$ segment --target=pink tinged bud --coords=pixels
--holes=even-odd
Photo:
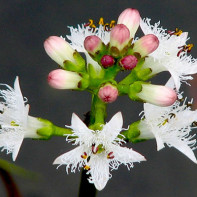
[[[159,41],[157,37],[155,35],[151,34],[148,34],[144,36],[138,40],[134,43],[133,51],[136,52],[140,53],[141,57],[143,57],[151,53],[157,49],[159,45]]]
[[[87,52],[91,53],[89,54],[94,54],[102,48],[102,40],[97,36],[93,35],[91,36],[87,36],[84,41],[84,46]]]
[[[130,34],[129,30],[126,26],[122,24],[119,24],[112,28],[112,29],[110,33],[110,47],[115,47],[119,49],[121,51],[128,43],[130,39]]]
[[[129,56],[126,56],[119,61],[121,62],[119,62],[122,67],[127,70],[132,70],[135,66],[136,68],[136,66],[138,62],[137,58],[136,57],[132,55],[127,55]]]
[[[44,47],[46,52],[50,57],[52,59],[56,62],[61,66],[63,67],[64,66],[63,63],[65,60],[68,60],[75,63],[75,61],[73,57],[74,50],[71,47],[68,42],[66,42],[63,38],[56,36],[50,36],[44,43]]]
[[[110,84],[108,84],[104,86],[99,89],[98,96],[102,101],[106,103],[110,103],[114,102],[117,98],[118,94],[118,91],[116,87]]]
[[[172,105],[176,100],[177,99],[177,95],[175,91],[172,89],[165,86],[156,85],[146,84],[142,84],[142,90],[141,92],[137,94],[137,96],[146,102],[156,105],[164,107]]]
[[[82,78],[78,75],[79,74],[74,72],[68,71],[66,71],[61,69],[57,69],[52,71],[51,71],[48,76],[48,82],[51,87],[58,89],[76,89],[78,88],[78,84],[81,80]]]
[[[120,15],[118,19],[117,24],[124,24],[129,29],[130,33],[130,38],[133,38],[139,26],[140,22],[140,15],[138,11],[138,10],[130,8],[128,8],[124,10]]]
[[[101,63],[104,68],[107,68],[113,65],[115,61],[113,57],[109,55],[104,55],[101,59]]]

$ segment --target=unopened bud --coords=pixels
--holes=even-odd
[[[138,40],[134,43],[133,51],[136,52],[140,53],[141,57],[143,57],[151,53],[157,49],[159,45],[159,41],[157,37],[155,35],[151,34],[148,34],[144,36]]]
[[[87,36],[84,41],[84,46],[87,52],[88,52],[93,55],[98,51],[102,49],[102,41],[98,36],[92,35],[91,36]]]
[[[63,69],[58,69],[51,71],[48,76],[48,82],[51,87],[58,89],[76,89],[78,88],[78,84],[81,80],[82,79],[79,75],[79,74],[74,72],[62,70]]]
[[[127,45],[130,39],[130,34],[129,30],[126,26],[122,24],[119,24],[112,28],[112,29],[110,33],[110,47],[115,47],[120,51]]]
[[[117,24],[124,24],[129,29],[130,33],[130,38],[133,38],[139,26],[140,22],[140,15],[138,11],[138,10],[130,8],[128,8],[124,10],[120,15],[118,19]]]
[[[109,55],[104,55],[101,59],[101,63],[104,68],[107,68],[113,65],[115,61],[113,57]]]
[[[127,70],[132,70],[135,66],[136,68],[136,66],[138,62],[137,58],[136,57],[132,55],[127,55],[129,56],[126,56],[119,61],[121,62],[119,62],[122,67]]]
[[[116,87],[110,84],[106,84],[106,85],[100,88],[98,93],[98,97],[104,102],[106,103],[110,103],[114,102],[117,98],[118,94],[118,91]]]
[[[71,47],[68,42],[66,42],[63,38],[56,36],[50,36],[44,43],[44,47],[46,52],[50,57],[52,59],[56,62],[62,67],[64,67],[63,61],[68,60],[74,63],[75,63],[75,61],[73,57],[73,53],[75,52]]]
[[[134,100],[141,100],[155,105],[164,107],[172,105],[176,100],[177,99],[177,95],[175,91],[172,89],[165,86],[156,85],[141,83],[143,82],[134,82],[130,87],[129,97],[132,99],[134,98]]]

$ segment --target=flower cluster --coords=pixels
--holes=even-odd
[[[85,122],[81,121],[77,115],[73,113],[71,123],[67,128],[60,128],[45,120],[29,117],[28,112],[29,108],[22,96],[17,77],[13,89],[8,85],[6,90],[1,90],[0,94],[4,101],[0,103],[0,146],[13,154],[13,160],[15,160],[24,137],[37,138],[48,138],[54,135],[66,137],[66,141],[71,142],[78,147],[56,158],[53,164],[66,165],[66,172],[74,172],[78,169],[83,168],[89,176],[89,182],[94,184],[97,190],[102,190],[111,176],[110,170],[117,169],[121,163],[126,165],[128,169],[132,168],[134,162],[145,161],[145,157],[130,148],[121,146],[127,142],[138,142],[150,139],[156,139],[158,151],[166,146],[175,148],[184,154],[195,163],[197,162],[194,152],[196,141],[191,133],[192,129],[196,126],[197,111],[192,111],[190,106],[179,91],[182,82],[192,79],[191,74],[197,73],[197,60],[188,55],[193,45],[186,44],[188,32],[183,32],[177,28],[173,31],[167,31],[161,27],[159,27],[160,23],[150,25],[150,18],[142,19],[137,9],[128,8],[121,13],[116,23],[112,21],[105,24],[102,17],[97,28],[91,18],[87,24],[83,24],[77,28],[69,27],[71,34],[67,36],[68,42],[63,37],[51,36],[44,43],[45,52],[61,67],[50,72],[48,76],[48,82],[51,87],[58,89],[70,89],[90,92],[92,96],[91,110],[87,115]],[[123,129],[123,120],[121,112],[116,113],[108,123],[105,122],[107,104],[116,101],[118,96],[127,95],[131,100],[144,102],[143,116],[140,120],[129,125],[128,129]],[[146,81],[163,71],[169,71],[171,77],[165,85],[156,85]],[[120,81],[116,81],[116,76],[123,71],[128,72],[127,76]],[[139,39],[135,38],[139,25],[145,35]],[[86,60],[82,57],[80,53],[85,53]]]

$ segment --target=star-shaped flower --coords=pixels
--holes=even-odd
[[[0,147],[3,147],[2,151],[7,149],[7,153],[12,153],[12,157],[15,161],[24,138],[38,138],[41,136],[37,135],[36,130],[43,127],[43,123],[41,122],[36,118],[29,116],[28,115],[29,110],[29,106],[30,105],[26,104],[27,100],[23,98],[20,88],[19,83],[18,77],[17,77],[14,84],[14,89],[8,85],[4,85],[8,88],[5,90],[0,90],[0,97],[2,97],[4,101],[3,100],[0,104],[0,127],[1,125],[0,132]]]
[[[197,73],[197,60],[193,58],[192,57],[191,55],[187,56],[187,51],[181,51],[181,48],[185,46],[188,39],[188,33],[186,32],[183,33],[178,36],[176,35],[170,35],[170,34],[165,31],[167,30],[160,27],[160,22],[156,23],[153,25],[150,24],[150,19],[146,18],[142,20],[141,19],[140,26],[145,35],[150,34],[154,34],[159,40],[159,46],[153,53],[149,54],[149,56],[145,61],[144,67],[148,67],[152,69],[152,75],[156,74],[163,71],[169,71],[173,79],[176,86],[176,89],[179,90],[181,83],[182,82],[193,79],[190,75],[193,74]]]
[[[197,161],[193,151],[195,148],[196,139],[193,139],[194,135],[191,135],[192,123],[196,122],[197,116],[197,111],[191,111],[190,107],[186,103],[186,99],[181,106],[180,101],[177,101],[172,105],[168,107],[159,107],[148,103],[144,104],[144,117],[139,124],[140,136],[139,138],[144,139],[148,139],[155,138],[157,143],[157,149],[158,151],[164,148],[166,143],[169,147],[173,147],[175,148],[184,154],[194,162],[197,163]]]
[[[73,141],[75,145],[79,145],[78,147],[56,158],[53,164],[66,165],[66,170],[68,174],[69,168],[71,172],[75,172],[77,169],[82,167],[87,170],[87,174],[90,174],[89,182],[94,184],[98,190],[102,190],[105,186],[107,182],[111,177],[109,169],[110,167],[112,170],[118,168],[120,164],[126,165],[129,169],[133,167],[133,163],[136,162],[145,161],[145,158],[140,154],[136,152],[131,149],[124,147],[120,147],[120,144],[124,142],[122,139],[118,138],[122,129],[123,122],[122,115],[119,111],[107,124],[103,126],[102,130],[94,131],[90,129],[79,119],[77,115],[73,114],[70,128],[73,130],[73,134],[72,134],[67,137],[67,141]],[[73,139],[69,139],[70,136]]]

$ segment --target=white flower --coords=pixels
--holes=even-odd
[[[140,136],[139,138],[144,139],[148,139],[155,138],[157,143],[157,149],[158,151],[164,148],[164,143],[171,147],[175,148],[184,154],[194,162],[197,163],[196,157],[193,152],[196,141],[190,133],[192,128],[192,123],[196,121],[197,117],[197,111],[191,111],[190,107],[186,103],[186,99],[181,106],[180,101],[177,101],[172,105],[168,107],[160,107],[150,104],[144,104],[144,117],[139,124]]]
[[[14,161],[15,160],[18,154],[21,145],[24,138],[39,138],[39,137],[36,133],[36,129],[43,127],[43,124],[36,118],[29,116],[28,117],[29,106],[26,102],[23,97],[20,89],[18,77],[17,77],[14,84],[14,89],[7,85],[4,85],[8,88],[5,90],[0,90],[0,97],[2,97],[4,101],[3,100],[0,104],[0,127],[1,125],[0,132],[0,147],[2,147],[2,151],[7,149],[7,153],[12,153],[12,157]]]
[[[94,184],[98,190],[102,190],[111,176],[109,169],[110,167],[112,170],[118,168],[120,164],[126,165],[129,169],[133,167],[133,162],[145,161],[144,157],[131,149],[124,147],[120,147],[120,143],[125,142],[117,137],[122,129],[123,122],[122,118],[122,114],[119,112],[114,115],[112,119],[105,125],[101,131],[94,131],[90,129],[79,119],[77,115],[73,114],[70,128],[73,130],[73,134],[67,137],[67,141],[73,141],[75,145],[79,145],[78,147],[56,158],[53,164],[66,165],[66,170],[68,174],[69,168],[71,172],[75,172],[76,169],[83,167],[88,170],[87,174],[90,174],[89,182]],[[74,139],[68,139],[70,137],[78,137]]]
[[[178,52],[182,49],[178,48],[186,45],[186,41],[190,38],[187,37],[189,33],[185,32],[180,35],[181,36],[171,35],[165,32],[167,31],[161,27],[159,27],[160,23],[160,22],[156,23],[153,25],[150,24],[150,19],[146,18],[142,20],[141,19],[140,26],[145,35],[148,34],[153,34],[158,37],[159,41],[159,47],[152,53],[149,56],[145,61],[144,67],[148,67],[152,69],[152,75],[164,71],[169,71],[175,83],[177,91],[178,90],[179,90],[181,83],[181,81],[184,82],[188,80],[194,79],[189,75],[197,73],[197,59],[192,58],[191,54],[189,57],[185,51],[181,52],[179,56],[177,56]]]

